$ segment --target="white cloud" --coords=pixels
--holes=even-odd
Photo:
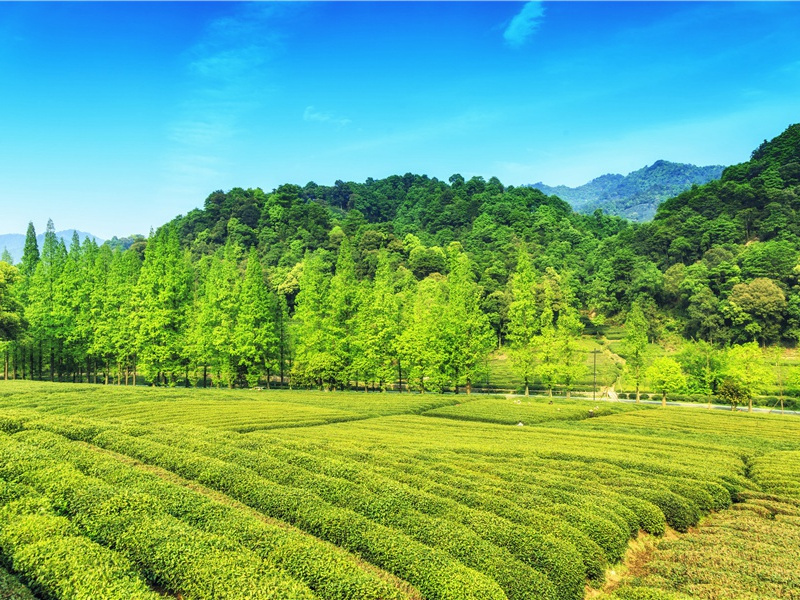
[[[276,24],[284,9],[270,4],[248,3],[240,5],[231,4],[228,14],[207,24],[196,44],[185,51],[185,78],[181,83],[184,97],[177,106],[165,133],[168,142],[162,160],[164,179],[163,187],[173,193],[182,190],[184,195],[197,197],[221,184],[234,161],[233,154],[237,146],[231,142],[246,128],[247,119],[262,106],[263,99],[270,89],[270,64],[281,49],[281,36]]]
[[[331,114],[316,110],[314,106],[307,106],[303,114],[303,121],[310,122],[329,123],[343,127],[351,123],[351,119],[338,117]]]
[[[505,30],[503,36],[506,42],[513,47],[521,47],[539,28],[544,16],[544,7],[542,2],[538,1],[532,1],[525,4],[521,10],[511,21]]]

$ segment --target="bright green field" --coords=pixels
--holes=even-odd
[[[311,598],[329,599],[576,600],[586,597],[639,598],[799,598],[800,584],[790,558],[799,554],[800,419],[795,417],[559,400],[392,394],[144,389],[0,381],[0,566],[0,598],[95,599],[182,598],[186,599]],[[649,549],[633,563],[620,564],[637,538]]]

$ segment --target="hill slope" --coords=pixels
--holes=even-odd
[[[618,174],[606,174],[576,188],[571,188],[563,185],[552,187],[539,182],[531,186],[549,195],[556,195],[570,203],[576,211],[590,213],[599,208],[608,214],[620,216],[636,221],[647,221],[653,218],[657,207],[663,201],[688,189],[693,185],[700,185],[719,178],[723,172],[724,166],[714,166],[698,167],[694,165],[660,160],[651,165],[630,173],[626,176]]]

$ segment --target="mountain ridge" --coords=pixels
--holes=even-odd
[[[676,163],[664,160],[657,160],[653,164],[631,172],[627,175],[615,174],[605,174],[593,179],[585,184],[573,188],[563,185],[549,186],[540,181],[529,186],[551,195],[556,195],[569,203],[576,211],[588,214],[599,208],[608,214],[619,216],[638,222],[648,221],[653,218],[660,203],[679,194],[695,185],[701,185],[720,178],[725,167],[720,165],[715,165],[700,167],[687,163]]]

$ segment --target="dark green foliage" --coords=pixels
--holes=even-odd
[[[357,386],[391,389],[399,383],[426,392],[468,388],[486,379],[488,350],[509,345],[516,375],[512,386],[573,388],[586,373],[581,350],[567,343],[607,320],[637,329],[636,344],[658,342],[676,333],[716,345],[755,341],[764,345],[800,340],[800,297],[797,266],[800,255],[800,125],[794,125],[755,151],[750,161],[727,168],[719,180],[695,186],[662,203],[652,223],[635,224],[599,212],[576,214],[565,201],[529,187],[507,187],[495,178],[451,176],[448,181],[412,174],[365,181],[281,186],[272,191],[235,188],[210,194],[201,208],[179,217],[145,238],[98,245],[75,237],[68,250],[49,222],[40,253],[32,226],[20,270],[7,265],[0,274],[0,343],[9,378],[134,384],[262,387],[274,383],[342,389]],[[676,176],[674,164],[658,163],[633,177],[668,190]],[[642,372],[630,338],[623,351],[636,384]],[[519,255],[528,253],[524,273],[514,281]],[[558,281],[557,295],[546,298],[549,281]],[[714,392],[719,381],[707,380],[702,391]],[[378,322],[381,336],[364,336]]]

